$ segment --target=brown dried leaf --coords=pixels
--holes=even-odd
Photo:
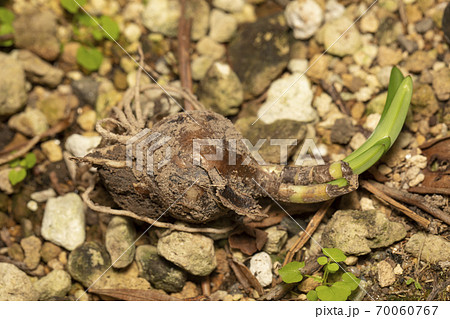
[[[154,290],[149,290],[127,289],[89,289],[89,292],[92,293],[112,297],[120,300],[131,301],[180,301],[180,299],[170,296]]]
[[[230,247],[239,250],[244,253],[248,255],[252,255],[263,248],[267,240],[267,232],[263,231],[256,228],[249,227],[244,225],[244,226],[235,231],[230,235],[228,239]]]

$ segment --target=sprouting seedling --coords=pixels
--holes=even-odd
[[[338,264],[339,262],[343,262],[347,258],[341,250],[336,248],[323,248],[322,251],[325,256],[317,257],[317,262],[324,267],[324,271],[323,276],[306,276],[312,278],[322,284],[307,293],[308,300],[314,301],[319,299],[325,301],[346,301],[353,291],[357,289],[360,281],[361,280],[349,272],[342,274],[339,281],[329,282],[329,275],[337,272],[340,268]],[[305,264],[302,262],[293,261],[287,264],[282,268],[278,272],[284,282],[289,283],[295,283],[300,282],[304,279],[301,270]]]
[[[36,157],[34,153],[28,153],[24,158],[20,159],[16,159],[9,163],[10,168],[12,168],[9,173],[8,176],[10,183],[14,186],[22,181],[26,178],[27,174],[27,170],[32,168],[35,166],[36,162]]]
[[[409,278],[406,282],[406,283],[408,286],[412,283],[414,283],[414,285],[417,290],[421,290],[422,288],[421,284],[416,280],[413,278]]]
[[[114,210],[114,214],[122,214],[147,221],[160,216],[163,212],[176,219],[196,223],[203,223],[214,220],[231,212],[254,219],[265,216],[256,198],[268,196],[277,201],[296,203],[310,203],[326,201],[358,189],[358,176],[376,162],[394,143],[404,123],[412,94],[412,82],[410,77],[404,78],[399,69],[393,68],[385,108],[378,125],[371,137],[358,149],[343,161],[310,167],[278,165],[260,165],[252,155],[242,136],[236,129],[231,121],[216,113],[204,110],[193,96],[173,87],[165,87],[166,92],[178,94],[195,106],[196,110],[167,116],[148,129],[148,110],[140,105],[140,93],[161,88],[155,85],[129,88],[120,106],[113,109],[116,116],[98,121],[96,128],[105,140],[105,145],[79,160],[95,165],[102,180],[115,201],[123,210]],[[200,154],[194,154],[194,144],[200,140],[216,141],[216,145],[200,148]],[[104,212],[111,208],[91,205],[92,209]],[[215,154],[223,154],[220,158],[211,155]]]

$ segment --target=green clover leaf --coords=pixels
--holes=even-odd
[[[294,283],[299,282],[303,279],[303,275],[301,274],[300,269],[304,267],[306,263],[302,262],[299,262],[295,261],[285,265],[285,266],[281,268],[278,272],[282,279],[285,283]]]

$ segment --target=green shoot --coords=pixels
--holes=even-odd
[[[12,24],[15,17],[13,13],[9,10],[5,8],[1,7],[0,8],[0,35],[3,35],[10,34],[14,33],[14,29]],[[13,44],[13,40],[8,40],[0,42],[0,46],[6,46],[4,47],[12,46]]]
[[[342,274],[339,281],[329,282],[328,278],[330,274],[335,273],[340,269],[338,263],[343,261],[347,258],[341,250],[336,248],[325,248],[321,250],[325,256],[318,257],[317,261],[319,264],[324,266],[324,271],[323,276],[310,276],[306,275],[306,277],[313,278],[322,284],[314,290],[312,290],[307,293],[307,299],[311,301],[319,300],[328,301],[345,301],[358,287],[361,280],[349,272]],[[300,282],[303,278],[301,271],[305,264],[296,261],[287,264],[278,271],[283,281],[287,283],[293,283]]]
[[[8,175],[8,178],[12,186],[13,185],[14,186],[22,181],[26,178],[27,174],[27,169],[30,169],[34,167],[36,163],[36,157],[33,153],[29,153],[22,159],[16,159],[10,162],[9,165],[11,169]]]
[[[412,95],[412,81],[411,77],[404,77],[401,73],[398,68],[394,67],[391,72],[390,80],[388,90],[388,94],[385,106],[378,125],[375,130],[365,143],[351,154],[344,159],[351,167],[355,174],[360,174],[372,166],[382,155],[386,153],[396,140],[402,128],[405,121]]]
[[[412,278],[409,278],[406,282],[406,283],[408,286],[412,283],[414,283],[414,285],[417,290],[421,290],[422,288],[422,287],[419,282]]]

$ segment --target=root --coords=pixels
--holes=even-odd
[[[151,225],[156,227],[163,228],[175,231],[180,231],[192,233],[202,233],[223,234],[228,232],[234,229],[234,225],[229,227],[220,229],[212,228],[197,228],[189,227],[162,222],[146,217],[138,215],[130,211],[124,210],[113,209],[109,207],[103,206],[96,204],[90,199],[89,195],[93,190],[95,185],[92,181],[90,185],[86,190],[81,196],[83,200],[90,209],[97,212],[120,216],[124,216],[139,220],[147,223]]]

